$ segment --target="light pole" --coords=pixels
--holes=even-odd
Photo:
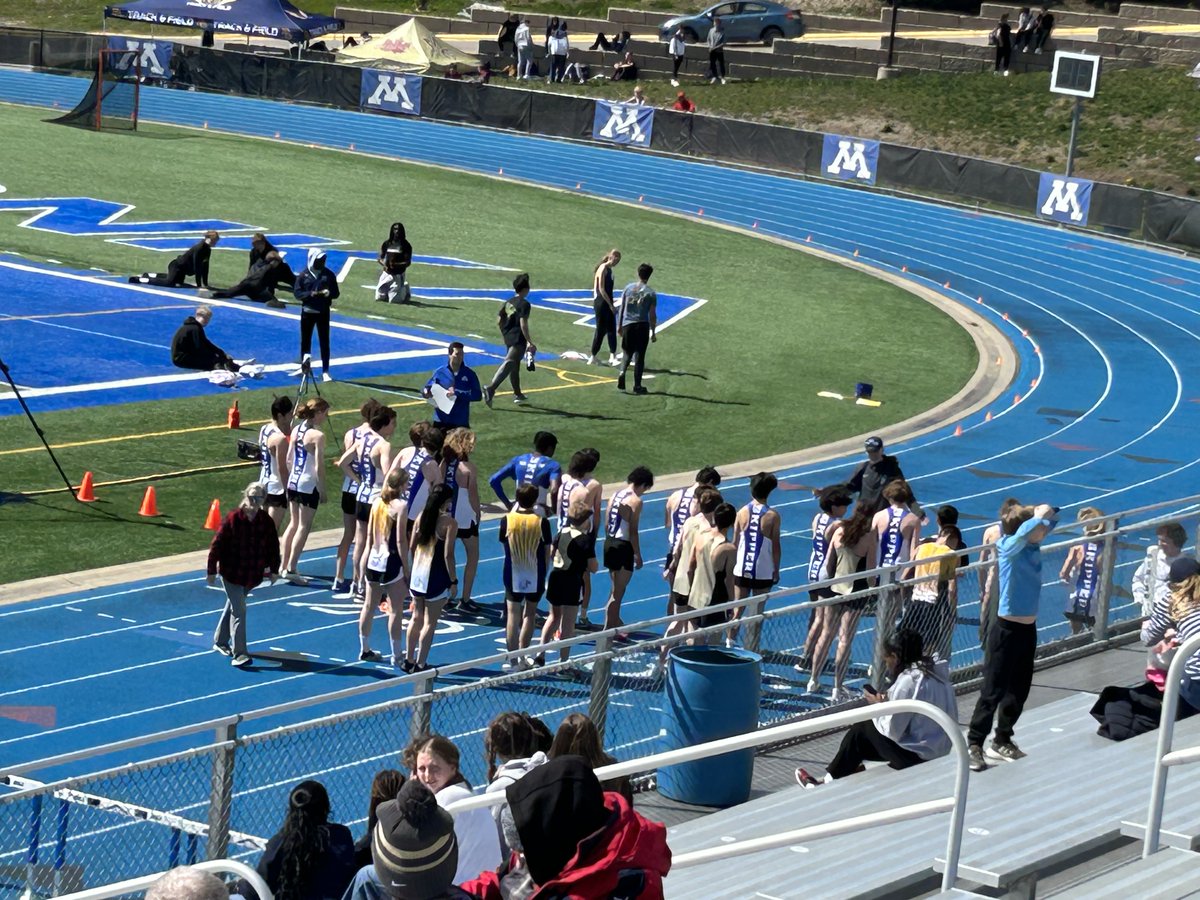
[[[877,70],[877,80],[885,80],[895,77],[900,73],[893,67],[894,57],[894,46],[898,12],[898,0],[892,0],[886,63]]]

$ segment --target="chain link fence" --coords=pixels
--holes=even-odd
[[[568,713],[586,713],[598,724],[608,751],[625,760],[657,751],[666,712],[662,663],[670,649],[694,641],[722,646],[736,634],[724,621],[668,637],[627,641],[614,632],[582,635],[570,640],[574,656],[558,663],[557,645],[549,645],[548,664],[498,676],[491,674],[505,654],[390,681],[385,689],[412,692],[368,707],[242,736],[236,718],[216,722],[216,742],[194,750],[43,786],[20,775],[0,776],[9,793],[0,794],[0,897],[45,897],[154,872],[195,859],[228,856],[252,863],[282,822],[291,788],[307,778],[321,781],[329,791],[333,818],[361,833],[372,779],[380,769],[401,768],[403,750],[418,734],[443,733],[459,747],[461,772],[476,787],[487,782],[484,737],[491,718],[511,709],[537,716],[553,731]],[[956,681],[970,680],[980,674],[983,636],[996,610],[995,560],[972,548],[948,576],[904,566],[879,571],[881,586],[840,597],[814,600],[809,591],[831,582],[794,587],[686,615],[690,619],[739,609],[736,639],[763,656],[759,726],[775,725],[856,701],[860,687],[880,669],[882,640],[904,626],[919,630],[929,651],[949,658]],[[1043,580],[1038,626],[1040,656],[1103,650],[1112,634],[1134,629],[1153,601],[1161,552],[1195,552],[1192,539],[1200,525],[1200,497],[1090,521],[1092,534],[1067,519],[1042,552]],[[623,626],[638,638],[664,634],[669,618]],[[285,710],[275,707],[240,716],[245,724]],[[338,700],[372,694],[378,686],[339,692]],[[819,636],[834,618],[841,621],[823,648]],[[328,695],[286,705],[288,710],[329,700]],[[832,696],[835,681],[846,693]]]

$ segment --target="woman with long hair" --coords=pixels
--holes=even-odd
[[[826,782],[862,771],[864,761],[884,761],[893,769],[903,769],[948,754],[952,746],[951,739],[940,726],[924,716],[910,713],[899,713],[857,723],[851,726],[844,735],[836,755],[827,768]],[[924,701],[936,706],[956,720],[958,714],[955,690],[951,683],[948,661],[931,659],[924,651],[922,635],[913,629],[901,628],[884,646],[885,674],[894,681],[884,693],[868,686],[863,694],[870,703],[907,699]],[[796,780],[805,788],[822,783],[801,768],[796,770]]]
[[[589,717],[581,713],[574,713],[567,716],[560,725],[556,733],[548,755],[551,759],[568,755],[582,756],[594,769],[613,764],[618,761],[603,750],[598,729]],[[632,804],[634,795],[628,777],[622,777],[602,782],[604,790],[620,793]]]
[[[484,753],[488,768],[488,782],[487,793],[502,792],[533,769],[545,763],[549,757],[539,749],[539,734],[532,717],[525,713],[506,711],[493,718],[485,732]],[[510,810],[507,804],[490,807],[498,829],[502,853],[506,859],[519,840]]]
[[[287,494],[288,498],[289,521],[282,540],[282,563],[285,578],[295,584],[306,585],[309,579],[297,573],[296,568],[311,528],[321,498],[325,496],[325,436],[321,427],[328,417],[330,405],[323,397],[307,399],[295,411],[295,417],[300,421],[291,438],[292,455]]]
[[[356,869],[372,865],[372,853],[371,848],[372,836],[378,821],[377,810],[380,804],[395,799],[407,780],[404,774],[395,769],[387,769],[377,772],[371,784],[368,809],[367,826],[363,836],[354,844]]]
[[[622,257],[621,252],[614,248],[599,261],[593,274],[594,333],[587,364],[592,366],[603,344],[607,340],[609,351],[608,365],[613,366],[620,364],[617,355],[616,310],[613,292],[614,282],[613,269],[620,261]]]
[[[411,743],[403,755],[415,778],[423,783],[435,794],[438,804],[443,807],[473,796],[470,784],[460,771],[460,754],[458,748],[444,736],[435,734],[420,737]],[[454,817],[454,828],[459,850],[459,863],[454,880],[456,884],[476,877],[482,872],[494,870],[503,862],[496,824],[489,809],[477,808]]]
[[[372,502],[367,525],[367,548],[365,564],[366,597],[359,615],[360,661],[380,661],[383,655],[370,648],[370,636],[375,614],[385,596],[388,602],[388,630],[394,666],[403,666],[403,606],[408,597],[409,590],[405,575],[405,556],[401,548],[408,547],[402,531],[406,518],[406,504],[401,498],[407,479],[405,469],[396,469],[386,476],[380,496]]]
[[[259,482],[266,489],[265,509],[278,531],[282,527],[287,505],[286,486],[289,478],[288,461],[288,451],[294,405],[290,396],[274,397],[271,407],[271,421],[261,426],[258,439],[260,466]]]
[[[411,613],[407,634],[406,656],[401,668],[407,673],[423,671],[429,668],[427,660],[440,615],[447,600],[456,596],[457,580],[452,576],[456,570],[454,554],[458,525],[449,511],[453,493],[446,484],[438,484],[429,491],[428,498],[412,533],[410,544],[412,553],[409,583],[412,596]]]
[[[330,804],[326,790],[320,782],[309,780],[298,784],[289,794],[287,811],[281,828],[270,840],[257,866],[257,870],[277,900],[340,900],[355,873],[355,848],[351,833],[344,825],[329,822]],[[243,881],[238,883],[238,893],[249,900],[257,900],[257,894]]]
[[[341,503],[343,530],[336,553],[333,591],[335,595],[342,595],[334,599],[350,599],[362,596],[365,589],[359,582],[357,570],[353,571],[351,579],[345,579],[344,574],[351,547],[355,540],[357,528],[357,460],[353,472],[344,474],[341,495]],[[362,421],[345,432],[341,448],[343,452],[349,452],[370,429],[369,422],[381,405],[375,398],[368,398],[360,408]]]
[[[448,433],[443,443],[442,456],[444,470],[443,483],[454,492],[450,511],[458,526],[457,537],[463,543],[466,556],[462,578],[462,590],[457,605],[463,613],[477,613],[482,609],[470,599],[479,561],[479,525],[481,513],[477,470],[469,455],[475,450],[476,434],[468,428],[455,428]]]
[[[1161,652],[1173,654],[1174,649],[1200,632],[1200,563],[1189,557],[1180,557],[1171,564],[1169,572],[1170,595],[1156,602],[1150,618],[1143,625],[1140,638],[1148,647],[1161,647]],[[1179,719],[1200,712],[1200,652],[1196,652],[1186,663],[1180,693]]]
[[[853,640],[859,619],[869,601],[869,597],[856,597],[829,607],[824,626],[812,654],[812,673],[807,689],[808,694],[819,693],[821,675],[834,639],[838,640],[831,702],[838,703],[853,699],[842,685],[849,666]],[[872,526],[874,509],[859,502],[851,516],[836,526],[829,538],[825,577],[829,578],[849,576],[875,568],[878,548],[875,532]],[[841,597],[868,590],[869,580],[861,579],[845,580],[831,586],[829,591]]]

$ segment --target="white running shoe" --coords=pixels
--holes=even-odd
[[[670,83],[672,87],[677,87],[679,86],[679,82],[675,79],[671,79]]]
[[[231,663],[232,667],[243,668],[250,665],[253,661],[251,657],[243,653],[232,658]]]
[[[301,586],[307,586],[310,582],[308,577],[300,574],[294,571],[284,573],[284,580],[288,581],[291,584]]]
[[[293,369],[288,372],[288,375],[292,377],[297,377],[303,375],[306,367],[311,363],[311,354],[305,354],[302,358],[301,362]]]
[[[596,359],[594,355],[590,355],[586,358],[585,365],[592,366],[596,364]]]
[[[256,362],[256,358],[253,357],[245,359],[237,359],[233,362],[240,367],[254,364]]]
[[[821,690],[821,687],[819,682],[815,677],[808,682],[806,690],[806,694],[819,694]]]
[[[324,371],[322,375],[322,382],[327,383],[333,382],[333,377],[328,371]]]
[[[830,698],[832,704],[846,703],[856,699],[854,694],[844,687],[840,686],[835,686],[831,692]]]

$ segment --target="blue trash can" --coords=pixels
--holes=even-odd
[[[674,750],[755,730],[758,725],[761,682],[761,655],[745,650],[707,646],[675,648],[669,653],[661,741],[661,750]],[[661,768],[658,772],[658,791],[669,798],[697,805],[726,807],[744,802],[749,798],[754,764],[754,749],[749,749]]]

